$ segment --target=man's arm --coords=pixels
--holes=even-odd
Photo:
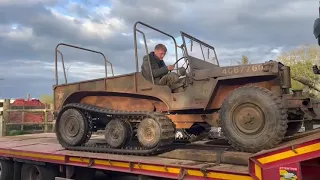
[[[150,62],[151,64],[151,68],[153,73],[153,77],[156,78],[164,75],[168,73],[168,69],[167,66],[164,66],[160,68],[157,68],[154,63]],[[148,55],[146,55],[145,57],[144,55],[142,66],[145,71],[147,71],[150,76],[151,77]]]

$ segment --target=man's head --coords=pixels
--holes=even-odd
[[[159,44],[155,46],[154,53],[160,60],[163,60],[164,56],[165,57],[167,51],[167,47],[166,49],[165,45],[161,44]]]

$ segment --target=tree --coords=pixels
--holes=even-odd
[[[53,96],[51,95],[44,94],[40,96],[40,101],[43,103],[49,104],[53,104]]]
[[[315,75],[312,70],[312,65],[316,64],[320,65],[319,63],[319,59],[320,55],[319,47],[315,45],[304,45],[297,48],[281,54],[277,57],[277,61],[279,61],[288,66],[290,66],[292,81],[292,89],[303,89],[303,91],[312,97],[316,97],[320,95],[320,92],[301,83],[301,80],[299,83],[297,80],[301,79],[315,85],[319,84],[320,86],[319,75]]]
[[[250,64],[248,57],[244,55],[242,55],[241,62],[238,61],[238,63],[239,65]]]

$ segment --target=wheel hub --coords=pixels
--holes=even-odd
[[[72,117],[70,117],[66,120],[66,124],[65,126],[67,135],[70,137],[74,137],[77,136],[78,132],[79,134],[80,126],[76,118]]]
[[[265,119],[263,111],[257,106],[253,104],[249,103],[245,104],[243,104],[237,107],[234,112],[233,119],[237,128],[241,131],[248,134],[255,134],[259,132],[263,127],[265,123]]]
[[[147,127],[149,128],[145,128],[144,131],[144,136],[146,137],[143,137],[147,140],[152,140],[155,136],[155,134],[154,129]]]
[[[111,138],[116,139],[118,139],[120,135],[120,133],[118,129],[112,129],[110,132],[110,134]]]

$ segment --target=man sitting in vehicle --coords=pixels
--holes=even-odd
[[[150,68],[148,60],[148,55],[150,59],[150,63],[154,79],[154,81],[156,85],[166,85],[170,87],[173,91],[173,85],[179,82],[179,75],[173,72],[168,73],[168,72],[173,70],[175,66],[171,65],[167,66],[163,60],[164,56],[166,55],[167,49],[163,44],[158,44],[157,46],[156,44],[154,51],[143,57],[143,62],[141,67],[142,71],[142,75],[149,81],[152,82],[152,78],[150,70]]]

